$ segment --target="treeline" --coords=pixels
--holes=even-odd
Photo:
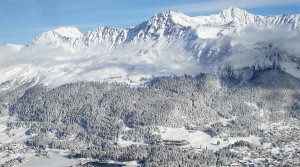
[[[233,144],[231,144],[215,152],[211,150],[206,149],[198,150],[197,151],[193,148],[181,148],[176,146],[156,145],[133,145],[126,147],[90,147],[84,150],[77,152],[73,152],[68,155],[69,158],[90,158],[99,160],[100,162],[104,162],[110,160],[122,162],[131,161],[137,161],[145,166],[228,166],[234,160],[242,160],[244,155],[233,150],[236,148],[244,147],[252,151],[258,151],[257,146],[245,141],[238,141]]]

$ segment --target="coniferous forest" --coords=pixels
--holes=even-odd
[[[68,150],[68,158],[76,159],[85,158],[100,162],[106,162],[112,160],[117,162],[136,161],[143,166],[225,166],[235,163],[246,163],[241,161],[248,156],[250,160],[259,158],[263,159],[262,163],[268,164],[292,166],[299,161],[299,154],[300,84],[300,80],[274,68],[256,71],[246,80],[229,72],[220,76],[205,74],[163,77],[156,78],[143,85],[135,87],[122,83],[80,82],[67,84],[51,89],[42,85],[24,84],[13,90],[2,91],[0,95],[0,106],[1,116],[9,116],[14,117],[18,120],[7,123],[9,130],[21,127],[27,129],[24,144],[27,148],[34,150],[39,154],[44,155],[51,149]],[[259,145],[243,140],[239,140],[218,149],[210,149],[202,147],[188,147],[178,144],[173,141],[167,141],[160,135],[161,127],[172,128],[183,128],[190,132],[201,131],[213,138],[221,138],[215,145],[222,144],[228,138],[256,136],[260,138]],[[292,129],[272,129],[267,127],[276,124],[291,125]],[[271,144],[271,148],[281,149],[280,153],[274,154],[264,148],[267,143]],[[22,159],[12,159],[1,166],[7,166],[22,162]],[[119,140],[137,143],[126,146],[121,145]],[[287,152],[283,149],[289,145],[295,145],[294,150]],[[91,161],[90,164],[78,164],[85,166],[92,165]],[[221,121],[230,120],[225,124]],[[0,149],[4,150],[4,144]]]

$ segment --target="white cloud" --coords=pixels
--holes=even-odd
[[[249,27],[245,29],[238,35],[233,37],[233,43],[235,43],[239,45],[250,46],[258,42],[268,43],[274,45],[274,46],[283,50],[290,54],[297,56],[299,56],[300,54],[299,46],[300,40],[300,30],[288,31],[290,30],[282,29],[259,29],[251,27]]]

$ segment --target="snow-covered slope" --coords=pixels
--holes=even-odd
[[[76,28],[64,27],[46,32],[37,37],[25,47],[16,47],[6,46],[0,48],[0,83],[12,80],[15,84],[35,80],[36,83],[44,83],[53,86],[82,80],[93,81],[124,81],[134,83],[138,83],[147,78],[164,75],[196,74],[202,72],[219,72],[224,67],[230,66],[237,69],[248,67],[257,67],[261,68],[275,65],[300,79],[300,52],[298,48],[300,40],[300,15],[289,15],[267,16],[254,15],[240,9],[232,7],[222,11],[217,15],[190,17],[178,12],[171,11],[159,13],[148,20],[134,27],[122,29],[107,27],[100,27],[83,34]]]
[[[63,27],[61,28],[55,29],[41,34],[40,36],[36,37],[33,41],[28,44],[28,46],[35,45],[52,45],[57,46],[74,47],[78,46],[81,39],[83,35],[77,28],[73,27]]]

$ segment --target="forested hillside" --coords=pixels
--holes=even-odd
[[[189,149],[185,147],[166,144],[166,140],[160,135],[161,127],[172,128],[183,128],[192,133],[199,131],[204,132],[213,138],[219,138],[224,141],[228,138],[256,136],[261,138],[261,142],[266,141],[278,145],[277,140],[266,137],[266,126],[277,123],[287,125],[295,119],[299,122],[300,116],[300,80],[277,69],[265,69],[254,73],[246,82],[233,74],[220,77],[210,74],[200,74],[194,77],[189,75],[157,78],[142,86],[136,87],[121,83],[79,82],[65,85],[52,89],[39,85],[31,87],[27,84],[13,90],[1,91],[1,116],[17,117],[17,121],[7,123],[8,129],[25,128],[27,137],[25,141],[26,146],[42,153],[49,149],[55,149],[70,150],[69,158],[92,158],[101,161],[113,160],[121,162],[134,160],[147,166],[176,166],[184,164],[189,166],[210,165],[225,165],[244,156],[235,152],[230,148],[245,147],[256,152],[262,148],[246,141],[238,141],[233,144],[227,144],[216,150],[212,150],[205,148],[194,148]],[[125,141],[133,142],[127,147],[121,144]],[[299,139],[295,138],[291,140],[299,144]],[[294,133],[299,134],[299,127]]]

